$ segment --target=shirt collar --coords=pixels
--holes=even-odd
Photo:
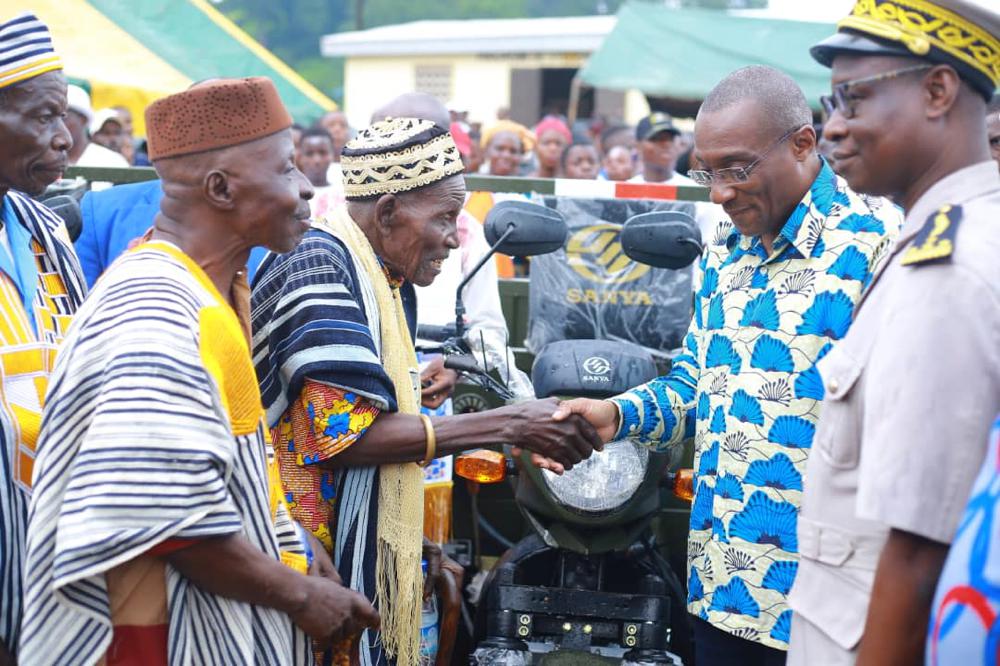
[[[389,267],[376,252],[375,258],[378,259],[378,264],[382,269],[382,273],[385,274],[385,278],[388,283],[390,288],[394,289],[398,289],[403,286],[403,283],[406,282],[406,278],[401,275],[397,275],[389,269]],[[351,221],[355,220],[347,210],[345,205],[344,212],[347,212],[347,216],[351,217]]]
[[[826,216],[832,209],[838,187],[837,177],[824,158],[820,156],[821,168],[813,182],[782,227],[774,243],[775,257],[781,254],[789,244],[805,259],[811,256],[819,240],[819,235],[812,233],[808,225],[803,224],[808,212],[813,207],[819,215]],[[744,236],[734,227],[727,240],[727,245],[731,251],[738,246],[743,253],[755,253],[764,260],[769,259],[759,237]]]
[[[33,327],[37,334],[37,326],[34,315],[34,302],[38,287],[38,269],[31,241],[36,240],[30,228],[15,211],[12,199],[9,193],[0,202],[0,218],[5,222],[0,228],[0,233],[7,235],[8,243],[2,262],[2,269],[16,286],[21,297],[24,308]]]
[[[396,275],[393,271],[390,270],[381,257],[377,257],[378,260],[384,274],[389,284],[392,289],[399,289],[405,282],[405,277]]]

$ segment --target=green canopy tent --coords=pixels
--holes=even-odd
[[[830,72],[810,58],[809,47],[833,33],[836,27],[831,24],[740,16],[713,10],[672,9],[659,4],[632,1],[619,10],[617,24],[578,75],[582,83],[597,88],[626,90],[637,89],[647,95],[691,102],[701,101],[715,84],[732,71],[746,65],[759,64],[769,65],[786,72],[801,86],[814,108],[818,108],[818,97],[830,90]]]

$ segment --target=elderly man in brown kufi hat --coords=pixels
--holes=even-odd
[[[250,249],[260,244],[278,252],[292,250],[308,228],[310,184],[295,167],[289,115],[268,78],[208,81],[154,103],[146,112],[150,156],[163,182],[165,195],[148,241],[120,258],[103,276],[78,318],[57,361],[39,443],[27,541],[25,608],[19,658],[26,664],[312,664],[310,637],[322,646],[378,623],[373,608],[362,596],[341,586],[325,552],[290,519],[275,468],[248,346],[248,290],[243,272]]]

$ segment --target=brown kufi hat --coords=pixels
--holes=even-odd
[[[149,159],[154,160],[224,148],[259,139],[290,127],[293,122],[272,81],[264,76],[240,79],[220,79],[198,84],[182,92],[160,99],[149,106],[145,112]]]

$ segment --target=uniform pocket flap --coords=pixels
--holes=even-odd
[[[789,604],[795,613],[799,614],[826,634],[828,638],[842,649],[848,651],[856,649],[864,632],[870,596],[870,584],[858,579],[841,568],[831,567],[803,559],[796,576],[796,580],[789,598]]]
[[[798,528],[799,550],[802,556],[831,566],[838,567],[842,565],[850,558],[854,551],[851,539],[837,530],[825,528],[800,516]]]
[[[833,347],[827,355],[816,364],[822,380],[826,398],[832,400],[840,400],[850,393],[861,373],[862,365],[846,352],[840,344]]]

